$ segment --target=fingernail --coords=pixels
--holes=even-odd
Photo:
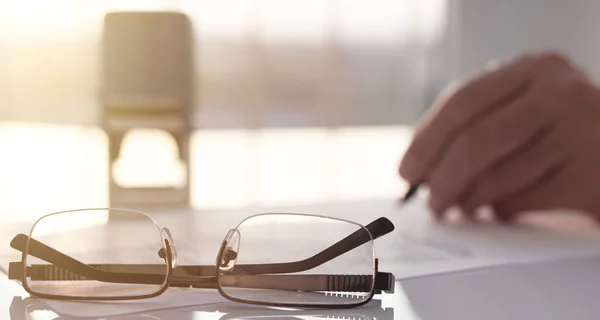
[[[407,154],[402,160],[399,170],[400,175],[407,180],[414,183],[418,181],[421,177],[421,171],[422,169],[421,162],[410,154]]]

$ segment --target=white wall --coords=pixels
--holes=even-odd
[[[256,0],[250,1],[144,0],[94,1],[98,5],[82,6],[79,1],[65,0],[40,1],[28,0],[0,1],[0,121],[33,121],[89,125],[98,123],[101,110],[99,100],[101,85],[100,47],[104,13],[114,10],[173,10],[185,12],[193,22],[197,78],[194,122],[201,128],[300,127],[394,125],[410,122],[428,105],[424,98],[429,95],[431,46],[435,45],[445,11],[445,0],[315,0]]]
[[[449,55],[450,77],[461,77],[478,71],[491,59],[503,59],[527,50],[554,49],[567,53],[577,63],[588,70],[597,79],[600,75],[600,38],[596,35],[600,27],[600,1],[590,0],[455,0],[451,2],[450,18],[451,22],[450,37],[451,50]]]

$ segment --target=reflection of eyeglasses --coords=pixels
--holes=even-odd
[[[216,312],[223,315],[218,320],[263,319],[329,319],[378,320],[394,320],[394,309],[390,307],[382,307],[381,300],[374,300],[368,307],[355,309],[300,309],[278,308],[240,308],[228,303],[206,304],[190,306],[184,306],[172,309],[158,309],[126,313],[127,319],[159,319],[186,318],[203,319],[205,314],[209,318],[213,319]],[[114,314],[110,312],[104,316],[101,310],[83,314],[76,313],[71,315],[64,314],[50,306],[46,301],[34,298],[13,297],[9,310],[10,319],[28,319],[37,318],[36,313],[42,311],[46,316],[49,311],[58,319],[70,319],[74,317],[81,319],[113,318]]]
[[[308,319],[315,320],[320,319],[327,320],[331,319],[374,320],[394,320],[394,309],[390,307],[381,308],[381,300],[373,300],[368,307],[355,309],[303,309],[259,308],[239,308],[237,309],[229,308],[224,304],[220,304],[218,307],[219,312],[226,313],[218,319],[221,320],[265,320],[269,319],[278,320],[282,319],[291,320],[304,320]]]
[[[377,292],[394,292],[394,276],[390,273],[379,272],[373,240],[392,231],[395,226],[387,219],[382,217],[365,226],[346,220],[316,215],[289,213],[269,213],[253,215],[245,219],[227,233],[219,248],[215,265],[190,265],[178,266],[178,253],[169,229],[160,226],[148,215],[139,211],[119,209],[85,209],[59,212],[44,216],[34,223],[29,235],[19,234],[11,241],[11,247],[22,252],[22,260],[9,264],[9,278],[19,280],[27,292],[40,298],[83,300],[121,300],[150,298],[162,294],[169,287],[215,288],[225,297],[233,301],[263,305],[289,307],[355,307],[369,302]],[[197,257],[206,257],[205,252],[199,251]]]

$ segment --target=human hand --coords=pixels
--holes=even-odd
[[[428,184],[430,191],[429,205],[436,216],[442,218],[449,207],[459,206],[468,218],[472,218],[477,208],[489,204],[499,220],[509,220],[521,212],[565,208],[586,212],[600,218],[600,90],[566,58],[558,53],[545,53],[524,55],[486,72],[443,94],[436,102],[417,129],[414,138],[400,164],[400,175],[413,184],[419,183]]]

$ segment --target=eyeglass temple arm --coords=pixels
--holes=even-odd
[[[361,228],[343,239],[313,256],[303,260],[293,262],[266,264],[242,265],[236,265],[236,273],[241,274],[263,274],[286,273],[293,273],[300,272],[312,269],[327,262],[368,242],[389,233],[394,230],[394,225],[388,218],[381,217],[367,225],[365,229]],[[368,233],[364,230],[368,230]]]
[[[318,291],[341,292],[370,292],[372,284],[372,275],[364,275],[312,274],[307,275],[225,275],[218,276],[221,287],[282,290],[289,291]],[[91,278],[87,272],[82,272],[85,277],[54,265],[32,265],[30,270],[35,270],[31,276],[30,281],[73,281],[92,280],[111,283],[138,284],[152,284],[159,285],[164,283],[166,275],[152,275],[143,279],[128,276],[136,274],[122,274],[113,272],[101,271],[107,276],[99,278],[97,273]],[[179,278],[170,278],[169,287],[213,288],[217,288],[217,277],[181,277]],[[393,285],[381,286],[381,281],[376,278],[375,286],[376,294],[382,291],[393,292]],[[22,263],[18,263],[22,268]]]
[[[102,270],[102,265],[93,266],[88,264],[83,263],[57,250],[23,234],[19,234],[12,239],[10,246],[19,251],[24,252],[29,239],[29,244],[27,254],[46,261],[53,265],[44,265],[51,267],[55,266],[57,270],[47,269],[29,269],[45,275],[34,275],[38,277],[43,276],[48,278],[54,276],[49,272],[53,271],[56,272],[60,271],[65,278],[72,278],[84,276],[99,281],[107,282],[151,284],[159,284],[165,282],[165,274],[147,273],[131,273],[109,272]],[[9,279],[21,280],[28,276],[33,276],[30,274],[26,275],[22,274],[25,269],[22,262],[11,262],[9,265]],[[166,272],[166,265],[163,265],[162,269]]]

